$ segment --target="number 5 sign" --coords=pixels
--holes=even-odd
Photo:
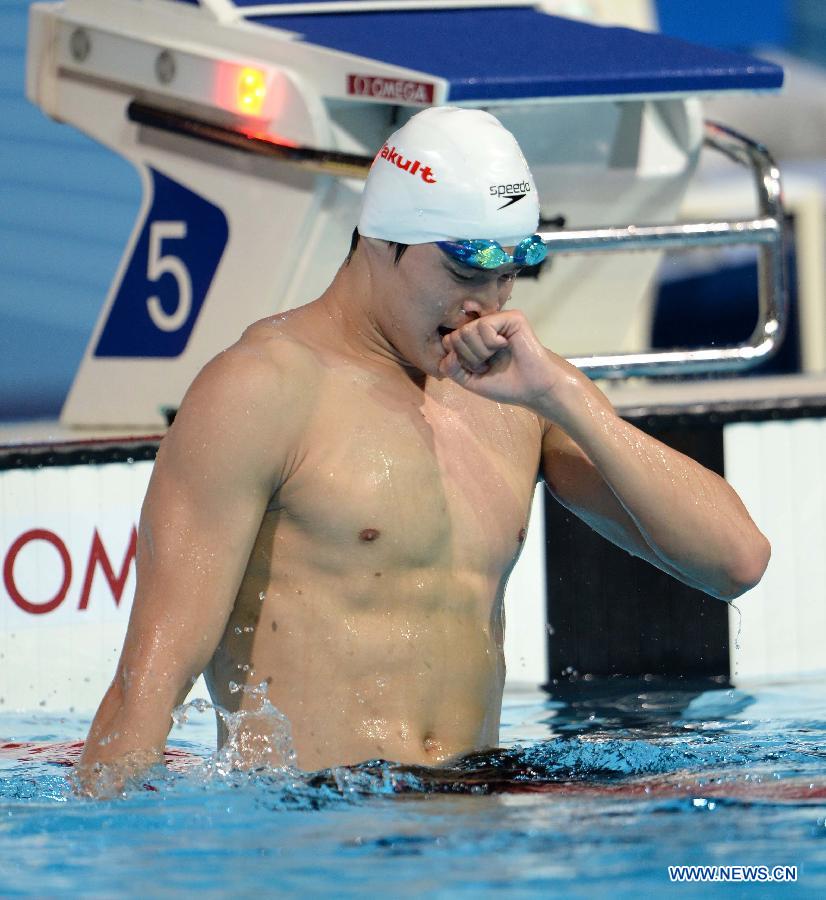
[[[94,352],[95,357],[172,357],[180,355],[186,346],[227,243],[229,226],[221,209],[168,177],[150,168],[153,181],[153,201],[116,294],[107,319]]]

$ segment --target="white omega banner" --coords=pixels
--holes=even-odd
[[[120,652],[134,594],[137,523],[153,462],[58,466],[0,471],[0,698],[0,709],[94,709],[112,676]]]

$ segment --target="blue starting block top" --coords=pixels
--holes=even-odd
[[[319,12],[303,15],[249,14],[247,22],[297,33],[303,42],[417,71],[447,82],[447,101],[489,101],[519,99],[676,95],[682,96],[714,92],[776,90],[783,84],[782,68],[753,57],[705,47],[655,33],[595,25],[541,13],[529,7],[477,8],[351,12]],[[260,0],[234,0],[241,17],[245,7],[261,6]]]

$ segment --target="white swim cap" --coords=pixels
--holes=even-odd
[[[358,229],[360,235],[407,244],[490,238],[505,246],[514,245],[538,229],[539,203],[533,178],[515,138],[495,117],[481,110],[434,106],[419,113],[388,138],[374,160],[366,183]]]

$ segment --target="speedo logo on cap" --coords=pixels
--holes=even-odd
[[[521,182],[523,183],[491,185],[489,187],[490,195],[499,198],[506,198],[507,201],[497,209],[501,210],[517,202],[525,197],[531,190],[531,185],[527,182]]]
[[[414,176],[418,173],[426,184],[435,184],[437,180],[433,175],[432,169],[428,166],[423,164],[418,160],[414,160],[406,159],[396,150],[395,146],[391,147],[385,144],[382,148],[377,157],[388,161],[391,165],[395,164],[397,168]]]

